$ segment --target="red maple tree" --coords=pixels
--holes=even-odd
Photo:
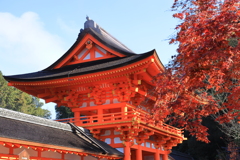
[[[152,111],[154,119],[163,119],[171,122],[187,130],[200,141],[209,142],[207,138],[207,128],[201,124],[202,118],[211,115],[216,115],[215,120],[220,123],[227,123],[233,119],[238,117],[238,110],[240,110],[240,87],[239,83],[240,79],[240,47],[239,43],[240,35],[240,0],[175,0],[172,8],[175,13],[173,16],[180,19],[181,23],[176,27],[177,33],[175,37],[171,39],[170,43],[175,43],[179,44],[177,51],[177,55],[173,57],[166,68],[165,72],[158,76],[156,80],[157,85],[156,90],[158,99]],[[224,95],[225,100],[219,99],[219,95]]]

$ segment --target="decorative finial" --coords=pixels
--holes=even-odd
[[[93,29],[100,34],[101,34],[101,28],[96,24],[98,23],[96,23],[91,19],[87,16],[86,17],[87,21],[85,21],[84,25],[84,29],[89,28]]]
[[[91,20],[90,19],[88,15],[86,17],[87,21]]]

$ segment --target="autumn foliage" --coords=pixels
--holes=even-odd
[[[178,54],[172,57],[172,61],[168,65],[165,72],[158,76],[156,80],[157,84],[156,90],[158,98],[157,102],[152,112],[155,119],[163,119],[187,130],[199,140],[209,142],[207,138],[207,128],[201,124],[202,118],[211,115],[216,115],[215,120],[220,123],[226,123],[239,116],[238,111],[240,108],[240,47],[239,43],[240,35],[240,0],[176,0],[172,8],[175,13],[173,16],[180,19],[180,23],[176,28],[177,32],[176,36],[171,39],[170,43],[176,43],[179,45],[177,50]],[[227,97],[223,102],[217,95],[224,95]]]

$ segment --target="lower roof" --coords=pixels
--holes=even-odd
[[[122,153],[103,142],[94,138],[90,135],[86,135],[88,136],[98,144],[95,145],[86,140],[85,134],[80,136],[76,133],[72,132],[72,130],[69,124],[65,124],[58,122],[46,119],[17,112],[1,108],[0,109],[0,137],[19,140],[51,145],[76,149],[83,150],[84,153],[102,155],[103,153],[107,156],[123,157],[123,153]],[[106,150],[107,154],[104,153],[104,150]],[[84,128],[79,128],[82,129]]]

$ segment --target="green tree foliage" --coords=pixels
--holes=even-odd
[[[68,107],[63,106],[59,106],[59,108],[56,104],[55,108],[56,114],[56,119],[61,119],[74,117],[74,113],[72,112],[71,111]]]
[[[8,86],[7,83],[3,77],[1,71],[0,72],[0,107],[12,110],[17,111],[24,113],[41,117],[50,119],[51,118],[51,114],[49,110],[44,109],[40,108],[43,106],[43,103],[39,101],[39,99],[28,94],[17,89],[13,87]]]

